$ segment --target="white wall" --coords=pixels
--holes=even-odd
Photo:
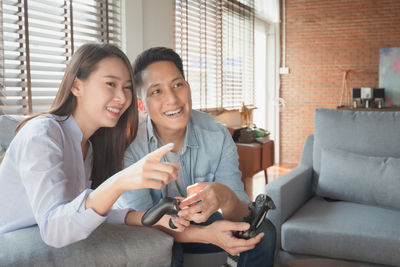
[[[174,48],[174,6],[175,0],[124,0],[122,6],[123,30],[123,49],[127,54],[131,62],[144,50],[156,46],[162,46]],[[235,126],[240,125],[240,119],[238,111],[231,111],[215,116],[215,119],[230,126]]]
[[[123,39],[123,48],[132,62],[136,57],[140,53],[144,50],[156,46],[163,46],[173,48],[174,46],[174,0],[125,0],[122,5]]]
[[[144,50],[156,46],[162,46],[174,48],[174,0],[123,0],[122,6],[123,42],[122,48],[127,54],[131,62]],[[258,92],[256,98],[261,100],[259,113],[257,121],[258,125],[266,128],[271,131],[271,136],[275,141],[275,159],[279,159],[279,112],[274,104],[274,99],[279,95],[275,92],[280,89],[274,76],[274,70],[279,64],[279,58],[271,57],[279,49],[279,43],[276,38],[278,30],[271,34],[268,28],[267,41],[268,50],[264,56],[267,60],[264,71],[268,75],[257,75],[264,78],[260,86],[266,88]],[[215,116],[215,119],[230,126],[236,126],[240,125],[239,111],[231,111]],[[275,38],[270,37],[275,34]]]

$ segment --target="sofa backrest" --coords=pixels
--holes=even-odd
[[[15,130],[18,125],[20,122],[24,117],[23,116],[15,115],[1,115],[0,118],[0,156],[3,154],[8,147],[12,140],[15,134]]]
[[[314,140],[314,136],[315,135],[311,134],[307,136],[303,149],[300,161],[300,165],[311,167],[313,166],[313,150]]]
[[[353,153],[377,157],[389,157],[400,158],[400,112],[392,111],[366,111],[336,110],[320,108],[314,112],[314,137],[313,156],[314,186],[320,174],[321,162],[321,153],[322,149],[338,149]]]

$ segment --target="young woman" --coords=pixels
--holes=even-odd
[[[160,161],[164,154],[172,149],[172,145],[167,145],[148,155],[138,162],[123,170],[123,157],[126,147],[135,139],[138,118],[136,94],[133,88],[133,72],[128,59],[122,51],[113,45],[94,43],[90,43],[80,47],[72,57],[63,77],[59,90],[49,113],[31,117],[20,124],[17,134],[11,143],[0,166],[0,234],[35,225],[39,226],[43,241],[54,247],[61,247],[85,238],[103,222],[135,224],[139,226],[142,213],[113,207],[114,203],[123,192],[142,188],[160,188],[172,179],[176,179],[178,166]]]

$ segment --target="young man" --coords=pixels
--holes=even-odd
[[[249,224],[237,221],[249,213],[248,205],[249,201],[241,181],[241,173],[238,168],[238,157],[235,144],[225,126],[216,122],[208,114],[192,110],[191,90],[185,79],[181,58],[172,49],[161,47],[146,50],[138,56],[134,64],[135,84],[140,98],[144,105],[147,119],[140,124],[137,137],[127,150],[125,156],[125,166],[130,165],[164,144],[175,143],[172,152],[167,153],[164,160],[180,167],[177,179],[164,186],[161,190],[147,189],[131,191],[123,194],[119,201],[120,205],[138,210],[148,209],[165,196],[185,198],[180,205],[181,210],[174,220],[180,231],[172,231],[166,223],[165,227],[175,238],[173,266],[183,265],[183,251],[196,250],[197,253],[224,250],[233,255],[240,253],[239,266],[273,266],[273,261],[276,235],[275,228],[269,220],[264,221],[257,236],[248,240],[235,238],[231,231],[248,230]],[[156,180],[158,173],[154,173]]]

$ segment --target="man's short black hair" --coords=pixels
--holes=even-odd
[[[144,51],[140,54],[137,57],[133,64],[134,79],[135,87],[141,96],[142,77],[142,72],[146,67],[155,62],[162,61],[169,61],[175,64],[178,69],[182,75],[183,78],[185,79],[183,68],[182,60],[180,56],[173,50],[169,48],[165,47],[154,47]]]

